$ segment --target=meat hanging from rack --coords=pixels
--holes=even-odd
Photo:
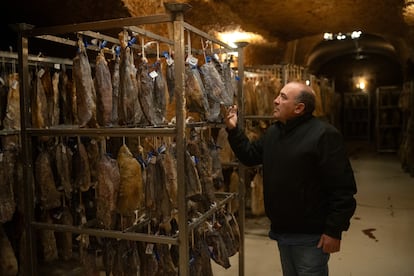
[[[166,144],[166,150],[160,155],[162,159],[163,157],[166,177],[166,189],[168,193],[168,196],[170,200],[172,209],[173,208],[178,208],[177,195],[178,184],[177,183],[177,163],[175,149],[175,144]]]
[[[150,66],[146,60],[143,57],[138,67],[137,80],[138,78],[139,91],[138,95],[141,108],[144,115],[146,125],[157,125],[161,123],[156,116],[154,108],[154,79],[150,76],[149,67]]]
[[[201,117],[205,119],[210,117],[210,112],[207,94],[205,90],[204,85],[197,67],[188,65],[185,68],[185,91],[186,105],[187,109],[191,112],[195,112],[199,113]]]
[[[191,241],[190,254],[191,257],[194,261],[190,263],[190,275],[195,276],[213,276],[213,273],[211,264],[210,251],[208,246],[204,235],[205,233],[203,227],[198,227],[200,228],[195,229],[193,234],[195,238]]]
[[[156,76],[154,78],[154,92],[153,90],[154,98],[154,103],[155,115],[157,119],[157,122],[162,123],[166,122],[166,111],[168,99],[168,90],[165,78],[163,74],[162,65],[161,61],[157,59],[157,61],[154,65],[155,69],[154,70]]]
[[[0,225],[0,275],[5,276],[11,276],[18,275],[19,267],[19,265],[14,251],[11,243],[3,227],[3,225]]]
[[[56,144],[55,151],[55,159],[56,163],[57,181],[60,183],[57,185],[62,187],[66,198],[70,200],[72,196],[73,189],[71,173],[72,175],[72,163],[73,153],[71,149],[62,141],[61,139],[57,145]]]
[[[0,180],[1,178],[0,187],[0,223],[4,223],[8,221],[12,220],[16,207],[14,187],[16,168],[17,150],[14,146],[14,148],[10,148],[0,153]]]
[[[60,119],[59,114],[60,114],[59,95],[60,91],[59,90],[59,71],[58,73],[57,71],[53,73],[51,81],[52,91],[52,93],[50,99],[48,103],[50,119],[49,124],[50,122],[50,126],[55,126],[59,124],[60,123]]]
[[[74,189],[79,190],[82,192],[88,191],[92,185],[91,180],[91,172],[89,159],[87,151],[85,145],[82,141],[80,137],[78,137],[77,140],[76,148],[73,159],[74,166],[73,171],[75,174]]]
[[[89,166],[90,170],[90,186],[92,187],[96,187],[98,180],[98,175],[99,171],[98,170],[98,166],[100,159],[100,154],[99,143],[97,138],[91,138],[86,144],[86,148],[88,159]]]
[[[64,66],[61,72],[60,70],[59,77],[59,84],[58,86],[60,94],[59,102],[60,108],[60,122],[64,124],[69,125],[76,123],[74,119],[76,116],[76,95],[73,95],[75,90],[73,88],[73,82],[69,77]]]
[[[116,211],[118,196],[120,185],[120,172],[117,160],[111,157],[107,154],[101,154],[98,166],[97,165],[98,177],[98,181],[96,189],[96,215],[98,220],[102,221],[106,229],[115,229],[115,222],[114,220]]]
[[[215,190],[220,190],[222,189],[224,185],[224,181],[223,170],[222,165],[220,159],[219,146],[215,143],[213,139],[211,138],[208,142],[208,153],[211,157],[212,161],[212,165],[211,172],[212,177]]]
[[[35,173],[36,185],[38,194],[38,198],[39,202],[41,208],[48,210],[59,207],[61,204],[61,194],[56,188],[52,166],[50,153],[45,149],[42,148],[35,161],[35,168],[34,166]]]
[[[46,72],[42,69],[35,72],[35,76],[34,83],[32,87],[32,101],[31,99],[32,105],[32,126],[35,128],[46,128],[48,119],[47,99],[45,90],[41,78]]]
[[[115,58],[113,62],[113,70],[111,78],[112,78],[112,113],[111,120],[112,124],[117,124],[118,122],[118,104],[119,100],[120,80],[120,60],[119,53],[116,53]]]
[[[120,125],[136,125],[142,123],[143,117],[143,113],[138,98],[139,88],[137,80],[137,69],[135,68],[134,61],[133,50],[128,45],[128,34],[125,30],[119,33],[119,38],[121,46],[120,63],[120,83],[118,105],[118,120]]]
[[[58,257],[58,251],[57,247],[56,238],[53,230],[48,230],[44,229],[39,231],[39,236],[42,253],[43,260],[46,262],[50,262],[56,260]],[[49,213],[47,210],[43,210],[41,216],[40,220],[44,223],[52,224],[53,222],[52,218],[51,218]]]
[[[112,112],[113,104],[112,105],[113,97],[113,88],[112,84],[111,75],[108,64],[102,51],[100,51],[96,57],[95,72],[95,85],[96,95],[97,117],[98,125],[106,127],[112,125],[113,110]]]
[[[82,40],[80,38],[78,41],[78,46],[79,48],[77,53],[73,60],[73,66],[72,70],[74,83],[75,83],[76,91],[77,115],[78,121],[80,127],[97,127],[96,112],[96,93],[92,77],[91,68],[88,58],[85,46]]]
[[[18,73],[13,73],[8,76],[9,90],[7,100],[6,115],[3,121],[3,125],[5,130],[20,130],[20,94],[19,77]]]
[[[126,216],[132,216],[135,210],[141,209],[144,205],[144,190],[142,178],[142,173],[141,166],[138,162],[134,157],[128,147],[124,143],[120,148],[117,159],[119,167],[120,175],[120,186],[118,199],[117,204],[117,209],[120,214]]]
[[[73,255],[73,238],[71,232],[56,232],[55,234],[56,238],[56,242],[58,250],[58,256],[63,260],[67,261],[71,259]],[[69,226],[73,225],[73,217],[69,208],[67,205],[63,205],[62,210],[59,210],[59,213],[54,216],[55,222],[56,223],[64,225],[69,225]]]

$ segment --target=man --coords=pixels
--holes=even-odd
[[[342,232],[348,229],[356,207],[354,196],[356,192],[356,185],[352,169],[346,154],[342,136],[334,127],[312,116],[315,106],[315,94],[309,86],[298,82],[290,82],[284,86],[274,102],[273,116],[277,121],[269,127],[261,138],[251,142],[237,126],[237,106],[229,108],[225,121],[228,133],[228,140],[235,154],[244,165],[251,166],[262,164],[263,168],[264,200],[266,214],[271,222],[269,237],[277,241],[284,276],[328,276],[328,262],[330,254],[340,250]]]

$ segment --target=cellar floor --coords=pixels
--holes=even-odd
[[[358,187],[357,200],[357,209],[351,221],[350,229],[343,236],[340,252],[331,255],[329,266],[331,276],[407,276],[414,275],[414,223],[414,178],[402,170],[397,154],[382,154],[376,153],[372,146],[358,143],[350,145],[349,152]],[[261,217],[246,218],[245,255],[244,261],[245,275],[275,276],[282,275],[277,247],[276,243],[267,237],[269,225],[267,218]],[[231,258],[231,267],[226,270],[213,262],[214,276],[232,276],[239,275],[239,257],[236,255]]]

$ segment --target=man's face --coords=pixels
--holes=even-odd
[[[288,120],[298,116],[300,112],[299,113],[298,106],[299,104],[295,100],[298,95],[300,91],[298,86],[293,83],[289,83],[284,86],[281,90],[279,95],[273,101],[274,105],[274,109],[273,114],[275,119],[284,123]]]

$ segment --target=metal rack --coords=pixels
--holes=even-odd
[[[184,81],[185,57],[185,30],[195,33],[227,49],[231,49],[231,47],[190,25],[184,22],[184,13],[191,7],[187,4],[165,4],[169,13],[156,15],[115,19],[67,25],[39,28],[24,24],[18,24],[18,61],[19,81],[21,94],[20,99],[21,128],[20,132],[23,161],[23,169],[25,212],[24,225],[26,231],[25,260],[23,270],[23,275],[37,275],[36,248],[35,230],[44,229],[60,232],[68,232],[128,240],[145,241],[157,243],[173,244],[179,246],[179,275],[189,275],[189,230],[197,226],[198,221],[188,225],[187,214],[185,175],[184,166],[177,166],[178,200],[178,222],[179,232],[178,237],[174,237],[110,230],[101,230],[74,226],[43,223],[35,221],[34,208],[34,190],[32,184],[34,182],[32,150],[32,137],[41,136],[63,136],[67,135],[110,136],[154,135],[163,136],[172,136],[176,138],[177,156],[177,164],[184,164],[185,140],[185,131],[188,126],[185,120],[185,85]],[[92,129],[82,128],[75,126],[62,126],[45,129],[36,129],[31,127],[29,92],[29,74],[28,69],[31,58],[29,54],[29,38],[38,38],[60,43],[73,45],[70,39],[56,37],[57,35],[73,33],[80,33],[108,40],[112,38],[95,32],[117,28],[130,29],[151,38],[173,46],[175,58],[175,78],[176,122],[174,126],[162,128],[124,128],[120,127]],[[244,275],[244,208],[244,185],[240,185],[238,197],[240,202],[239,222],[241,237],[239,255],[239,275]],[[162,23],[173,23],[173,41],[137,27],[141,25]],[[205,219],[214,212],[214,208],[218,208],[232,199],[235,195],[225,196],[222,201],[206,213],[201,219]],[[239,75],[243,75],[243,48],[246,44],[240,44],[238,49],[239,55]],[[238,83],[239,105],[242,101],[243,88],[241,83]]]

